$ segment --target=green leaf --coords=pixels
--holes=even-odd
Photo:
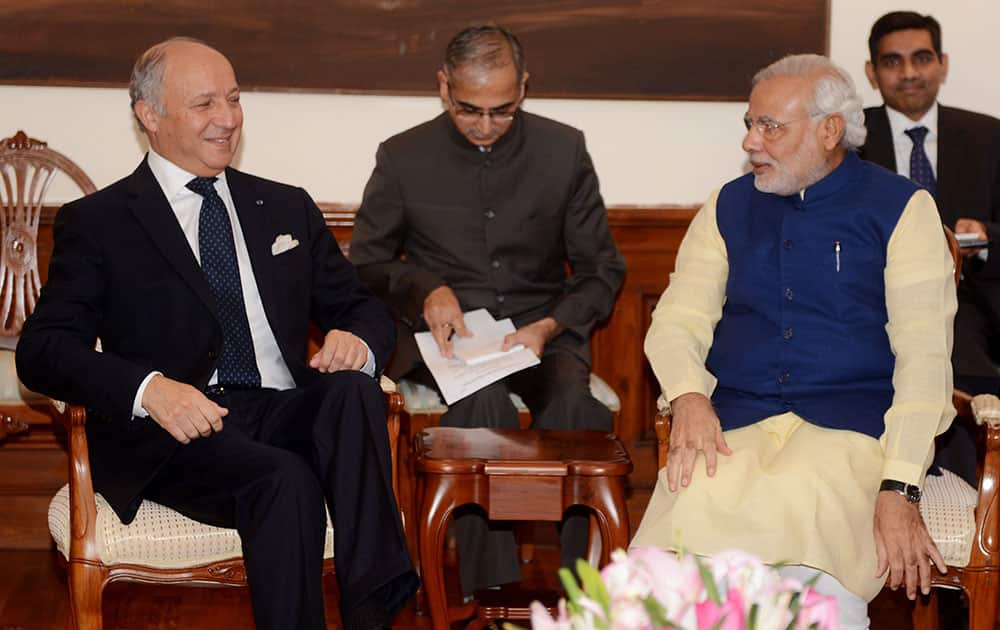
[[[598,570],[590,565],[582,559],[578,559],[576,565],[577,574],[579,575],[585,593],[603,609],[606,617],[610,615],[610,596]]]
[[[667,618],[667,614],[662,604],[650,595],[643,600],[643,604],[652,624],[656,627],[662,628],[663,627],[673,628],[678,627],[671,623]]]
[[[759,605],[755,603],[751,606],[748,617],[747,624],[747,630],[756,630]]]
[[[697,556],[695,556],[695,561],[704,584],[709,598],[718,605],[722,605],[722,601],[713,577],[710,571],[701,559]]]
[[[561,582],[567,594],[567,610],[572,614],[579,614],[583,612],[583,608],[578,603],[579,599],[585,596],[583,592],[579,587],[573,572],[566,568],[560,568],[558,574]]]
[[[507,622],[503,622],[502,626],[504,630],[527,630],[517,625]]]

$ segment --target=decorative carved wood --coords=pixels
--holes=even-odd
[[[97,190],[90,178],[69,158],[47,147],[47,143],[29,137],[22,131],[18,131],[14,136],[0,140],[0,179],[3,185],[0,189],[0,281],[0,336],[11,338],[18,335],[28,314],[33,310],[41,288],[37,242],[38,232],[45,196],[55,174],[62,170],[86,195]]]

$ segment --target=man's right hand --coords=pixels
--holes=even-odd
[[[473,335],[465,326],[460,303],[451,288],[446,285],[442,285],[429,293],[424,302],[423,317],[442,355],[449,358],[454,358],[453,344],[451,338],[453,332],[461,337],[468,337]]]
[[[669,490],[676,493],[679,480],[680,486],[687,487],[690,483],[698,452],[704,452],[706,461],[706,471],[708,476],[714,476],[717,466],[717,454],[731,455],[732,451],[726,443],[719,419],[713,408],[709,399],[698,393],[687,393],[677,397],[671,403],[672,421],[670,437],[670,447],[667,460],[667,471]]]
[[[207,398],[204,393],[188,384],[176,381],[158,374],[149,381],[143,394],[141,403],[153,419],[179,442],[186,444],[199,437],[206,437],[223,429],[222,418],[228,414],[228,409],[220,406]]]

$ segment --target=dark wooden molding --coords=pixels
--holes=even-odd
[[[434,0],[273,3],[260,0],[214,0],[209,11],[192,12],[194,5],[183,0],[162,0],[151,11],[149,6],[112,0],[93,0],[83,3],[70,0],[13,0],[0,5],[0,17],[9,36],[0,41],[0,83],[88,86],[122,86],[127,82],[134,59],[151,44],[175,35],[189,35],[211,43],[229,56],[245,89],[392,94],[437,94],[435,75],[449,38],[469,24],[488,22],[502,23],[517,33],[527,51],[531,95],[547,97],[700,100],[744,100],[753,72],[788,53],[829,52],[830,0],[672,0],[668,2],[634,2],[623,0],[562,0],[544,3],[528,0],[487,3]]]

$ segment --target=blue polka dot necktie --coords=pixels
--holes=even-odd
[[[932,196],[936,194],[936,181],[934,173],[924,148],[924,140],[929,131],[926,127],[921,126],[909,129],[904,132],[913,142],[910,159],[910,179],[930,192]]]
[[[216,299],[218,314],[222,327],[224,343],[217,365],[219,384],[249,387],[260,387],[261,379],[257,365],[241,283],[231,223],[224,203],[213,186],[217,178],[196,177],[187,184],[188,188],[203,197],[199,218],[198,231],[199,249],[202,270]]]

